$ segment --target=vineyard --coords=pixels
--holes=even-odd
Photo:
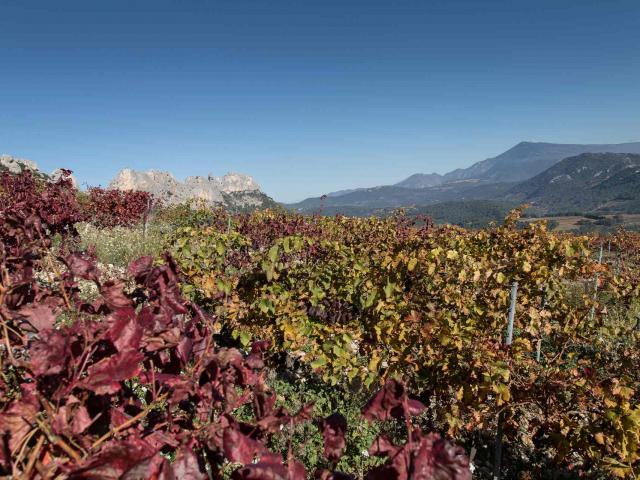
[[[28,174],[0,175],[0,436],[0,474],[7,478],[114,479],[413,479],[485,479],[638,478],[640,468],[640,235],[621,231],[610,237],[550,233],[543,222],[520,225],[521,209],[512,211],[501,225],[479,230],[435,226],[426,218],[409,218],[400,214],[383,219],[309,216],[273,211],[237,214],[190,205],[164,207],[146,193],[95,189],[77,193],[65,177],[51,184]]]

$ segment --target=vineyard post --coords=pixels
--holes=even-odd
[[[540,336],[537,342],[536,356],[536,360],[539,364],[540,363],[541,359],[541,349],[543,332],[540,332]],[[544,290],[541,299],[540,310],[543,310],[546,304],[546,293]]]
[[[152,204],[152,200],[150,196],[147,200],[147,207],[144,213],[143,220],[143,238],[147,239],[146,238],[147,234],[147,229],[148,219],[151,209]]]
[[[501,464],[502,458],[503,436],[504,413],[501,411],[499,414],[495,446],[494,457],[493,480],[501,480]],[[507,335],[505,343],[508,347],[512,344],[517,292],[518,284],[515,280],[511,287],[510,305],[508,319]]]
[[[508,318],[508,322],[507,335],[505,344],[509,347],[512,343],[515,313],[518,283],[514,281],[512,284],[511,289],[510,306]]]
[[[593,298],[594,302],[597,300],[598,287],[599,277],[599,272],[596,272],[595,276],[594,285],[594,291]],[[602,264],[603,252],[603,244],[601,244],[599,254],[598,261],[598,265]],[[594,304],[591,310],[590,319],[593,320],[595,313],[595,304]]]
[[[227,234],[230,234],[231,230],[231,216],[228,212],[227,216],[228,216]]]

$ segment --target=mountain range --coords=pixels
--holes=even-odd
[[[560,144],[537,142],[522,142],[497,156],[480,161],[464,169],[457,169],[443,175],[417,173],[395,184],[368,188],[357,188],[330,193],[325,197],[314,197],[286,206],[292,210],[307,213],[321,211],[326,214],[341,213],[355,215],[381,215],[400,207],[423,213],[429,207],[446,202],[450,208],[456,209],[454,202],[463,202],[467,210],[472,204],[474,212],[483,207],[494,212],[519,203],[530,203],[540,213],[572,211],[591,212],[640,211],[640,178],[632,174],[640,149],[640,142],[616,144]]]
[[[284,207],[303,213],[343,214],[355,216],[388,215],[402,207],[410,213],[430,215],[437,221],[477,227],[492,220],[498,220],[512,207],[525,203],[530,204],[534,215],[589,213],[640,213],[640,142],[586,145],[521,142],[500,155],[480,161],[464,169],[457,169],[442,175],[435,173],[417,173],[397,183],[369,188],[361,187],[330,193],[321,197],[313,197]],[[142,171],[123,169],[110,182],[110,188],[149,191],[168,205],[196,199],[211,205],[221,205],[232,211],[247,211],[278,206],[250,176],[231,172],[219,178],[213,175],[188,177],[180,182],[168,172],[154,170]],[[48,174],[41,172],[35,162],[4,155],[0,155],[0,170],[16,173],[27,169],[47,179],[57,178],[59,171]]]

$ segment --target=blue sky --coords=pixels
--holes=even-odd
[[[393,183],[415,172],[445,172],[497,154],[522,140],[574,143],[615,143],[640,139],[640,1],[618,1],[418,1],[336,0],[129,1],[2,0],[0,9],[0,152],[36,160],[45,171],[64,165],[74,170],[81,181],[102,186],[122,167],[167,169],[178,176],[237,171],[253,175],[267,193],[281,201],[292,201],[344,188]]]

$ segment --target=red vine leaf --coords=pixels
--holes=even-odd
[[[324,454],[327,459],[332,462],[337,462],[341,457],[347,442],[345,438],[347,427],[347,420],[341,413],[334,413],[318,422],[318,426],[322,434],[324,442]]]
[[[112,394],[118,391],[121,387],[120,382],[131,378],[137,375],[141,369],[140,363],[145,356],[139,352],[134,350],[125,350],[111,357],[102,360],[88,369],[87,376],[78,386],[93,391],[97,394]]]
[[[363,417],[369,421],[378,420],[384,421],[393,418],[400,419],[404,418],[406,413],[410,416],[419,414],[426,408],[420,401],[408,399],[404,385],[393,379],[387,381],[381,390],[376,393],[369,401],[362,411]]]

